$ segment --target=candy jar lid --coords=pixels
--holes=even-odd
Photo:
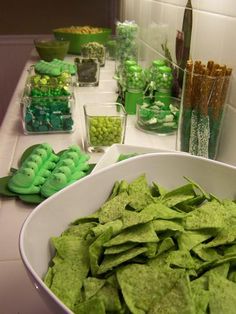
[[[165,66],[165,61],[163,60],[153,60],[152,65],[155,67],[160,67]]]
[[[159,67],[160,72],[163,73],[172,73],[172,69],[170,67],[166,66],[163,66]]]
[[[138,65],[133,65],[135,66],[130,66],[128,69],[128,71],[133,73],[136,72],[142,72],[142,68]]]
[[[124,64],[125,64],[125,67],[129,67],[135,65],[137,65],[137,62],[135,60],[129,59],[127,60],[126,60]]]

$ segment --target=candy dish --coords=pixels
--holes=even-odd
[[[93,104],[88,104],[84,105],[85,122],[86,130],[86,149],[90,152],[104,152],[110,146],[115,143],[120,144],[124,142],[126,126],[126,120],[127,116],[126,112],[121,104],[117,103],[108,103],[100,104],[95,103]]]
[[[90,175],[73,184],[49,198],[37,207],[32,212],[25,221],[20,234],[20,254],[30,278],[45,302],[49,305],[53,313],[72,313],[47,287],[42,280],[47,270],[51,259],[54,253],[50,244],[50,240],[52,236],[59,236],[68,226],[68,224],[80,217],[89,215],[99,208],[109,196],[115,181],[124,179],[129,182],[144,173],[149,183],[154,181],[163,186],[169,189],[185,183],[183,176],[190,178],[202,186],[202,188],[212,194],[222,198],[236,199],[236,194],[235,190],[236,182],[236,168],[222,163],[198,157],[185,154],[173,153],[151,153],[132,158],[119,163],[114,164],[96,173]]]
[[[35,47],[41,59],[47,61],[51,61],[54,59],[58,59],[63,60],[65,57],[68,51],[69,47],[69,41],[64,40],[60,40],[36,39],[34,42]]]
[[[58,28],[53,30],[54,35],[56,39],[60,40],[61,39],[66,40],[70,42],[68,52],[72,54],[80,54],[82,45],[86,44],[90,42],[97,42],[101,44],[105,44],[109,38],[111,34],[111,29],[107,28],[96,28],[88,27],[72,26],[74,27]]]

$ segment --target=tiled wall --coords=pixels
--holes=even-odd
[[[194,60],[200,60],[204,62],[211,60],[221,64],[226,64],[233,68],[233,72],[228,102],[223,123],[222,135],[220,141],[219,151],[217,159],[229,163],[236,165],[236,42],[235,38],[236,26],[236,0],[192,0],[193,12],[193,22],[191,46],[190,57]],[[174,62],[175,62],[175,41],[177,30],[181,30],[184,11],[187,0],[123,0],[122,7],[122,21],[127,20],[134,20],[140,27],[140,61],[144,67],[149,66],[152,59],[163,57],[163,51],[160,44],[166,41]]]

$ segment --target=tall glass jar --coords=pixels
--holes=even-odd
[[[117,76],[120,76],[123,70],[124,64],[125,61],[131,59],[137,61],[138,55],[137,34],[138,36],[138,25],[133,21],[125,21],[124,23],[118,22],[116,28],[117,43],[116,50],[116,72]]]

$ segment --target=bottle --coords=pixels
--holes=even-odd
[[[125,84],[127,89],[125,95],[125,108],[127,113],[130,114],[136,114],[136,106],[138,99],[140,99],[143,95],[145,87],[146,81],[143,69],[142,69],[139,65],[129,66],[126,77],[126,82]]]
[[[168,103],[171,95],[171,93],[173,82],[173,77],[172,70],[170,67],[166,66],[161,66],[160,68],[159,66],[159,71],[155,79],[156,92],[155,93],[155,99],[158,100],[161,98],[164,102]]]

